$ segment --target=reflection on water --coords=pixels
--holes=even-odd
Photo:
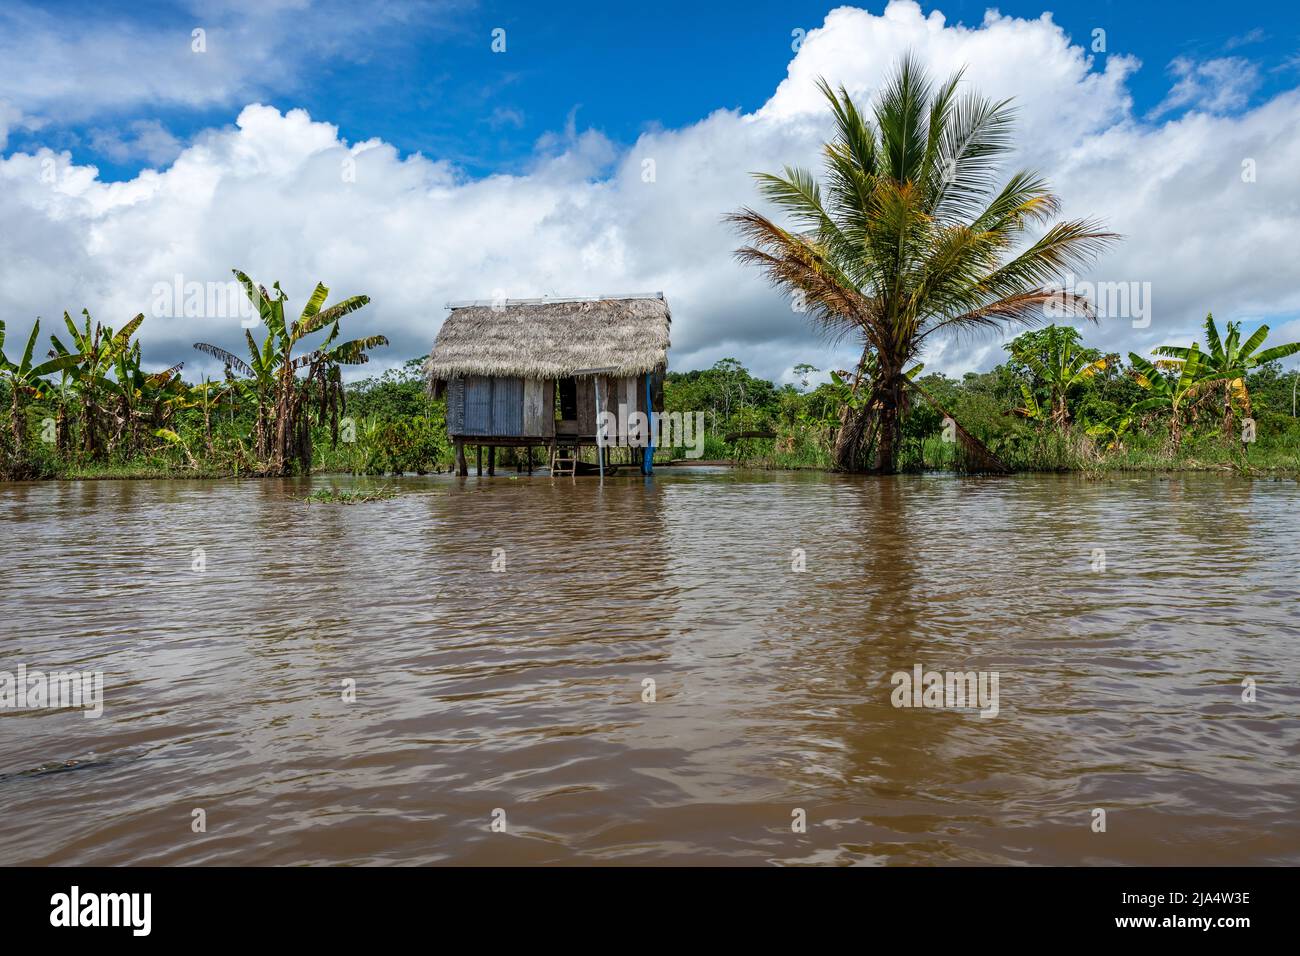
[[[105,716],[46,710],[0,711],[0,863],[542,863],[546,862],[1211,864],[1300,862],[1297,577],[1300,487],[1220,478],[872,478],[666,470],[652,479],[404,478],[400,498],[349,506],[295,502],[308,482],[84,482],[0,486],[0,666],[104,671]],[[925,669],[999,672],[1000,715],[893,708],[889,675],[920,663]],[[1107,832],[1092,833],[1093,808],[1107,810]],[[1257,681],[1257,702],[1241,701],[1243,678]],[[791,832],[793,810],[806,810],[807,833]],[[194,809],[205,809],[207,832],[191,832]],[[495,809],[505,810],[507,833],[490,830]],[[794,549],[804,549],[807,572],[791,571]],[[1095,548],[1105,548],[1105,572],[1092,571]],[[493,572],[494,549],[504,549],[505,571]]]

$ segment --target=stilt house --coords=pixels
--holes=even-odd
[[[452,304],[425,367],[434,396],[446,395],[448,432],[455,446],[458,473],[468,474],[464,447],[476,445],[481,469],[483,449],[488,452],[488,473],[494,473],[496,447],[525,447],[530,473],[534,447],[547,449],[554,473],[566,467],[572,473],[585,448],[598,447],[599,464],[619,465],[613,448],[628,447],[625,463],[649,472],[652,451],[628,444],[629,416],[638,410],[649,418],[663,409],[663,384],[670,338],[671,314],[662,293],[610,297],[487,301]],[[619,423],[598,441],[599,412],[617,414]]]

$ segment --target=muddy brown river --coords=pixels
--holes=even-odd
[[[652,479],[412,478],[383,482],[403,492],[394,499],[347,505],[297,502],[291,495],[354,480],[0,484],[0,672],[101,672],[103,713],[16,705],[0,709],[0,864],[1114,864],[1268,864],[1300,862],[1300,483],[1200,476],[954,478],[949,476],[881,478],[664,469]],[[918,672],[996,677],[996,714],[904,686]]]

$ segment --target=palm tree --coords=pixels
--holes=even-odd
[[[1167,376],[1156,366],[1134,353],[1128,353],[1133,373],[1138,385],[1150,393],[1150,397],[1135,403],[1130,410],[1131,415],[1155,412],[1167,412],[1170,418],[1170,444],[1173,451],[1177,451],[1181,442],[1184,414],[1203,393],[1206,382],[1200,377],[1204,356],[1195,342],[1186,352],[1179,364],[1178,374]]]
[[[1010,151],[1013,113],[1008,101],[995,102],[971,93],[958,96],[959,72],[936,88],[913,56],[907,55],[884,85],[869,117],[860,110],[843,87],[836,93],[823,79],[819,83],[833,114],[835,136],[825,147],[825,184],[806,171],[786,166],[783,175],[757,173],[761,194],[791,218],[794,232],[749,207],[728,217],[748,243],[736,253],[741,261],[758,265],[772,282],[794,296],[814,322],[833,335],[854,335],[875,358],[870,401],[861,413],[875,425],[857,431],[878,434],[876,469],[896,471],[908,382],[904,374],[935,333],[997,331],[1014,322],[1034,323],[1049,302],[1061,311],[1094,317],[1087,301],[1071,292],[1047,289],[1044,284],[1090,260],[1117,236],[1090,219],[1053,222],[1060,206],[1044,180],[1027,171],[1016,172],[998,189],[998,163]],[[1045,233],[1018,252],[1013,250],[1030,226],[1046,225]]]
[[[1211,312],[1206,318],[1204,326],[1209,352],[1200,354],[1199,381],[1208,384],[1221,384],[1223,388],[1223,426],[1225,434],[1233,432],[1233,403],[1234,397],[1248,415],[1251,411],[1250,398],[1246,383],[1247,373],[1268,362],[1281,359],[1300,352],[1300,343],[1280,345],[1256,353],[1267,337],[1270,327],[1262,324],[1243,344],[1240,339],[1240,323],[1227,322],[1227,336],[1221,339]],[[1197,343],[1190,348],[1163,345],[1153,350],[1153,354],[1168,357],[1159,365],[1180,368],[1192,350],[1199,348]]]
[[[1097,372],[1106,369],[1106,358],[1093,359],[1088,351],[1080,348],[1072,342],[1054,338],[1047,353],[1043,356],[1029,349],[1012,349],[1013,356],[1031,370],[1039,381],[1047,388],[1049,395],[1048,409],[1040,409],[1028,386],[1022,384],[1021,390],[1027,401],[1026,410],[1032,409],[1033,414],[1022,411],[1028,417],[1045,419],[1058,428],[1065,428],[1069,426],[1068,394],[1071,389],[1092,378]]]
[[[15,456],[21,456],[26,444],[26,414],[23,404],[24,397],[41,395],[49,384],[44,381],[43,376],[71,368],[80,361],[81,356],[74,354],[62,354],[38,365],[32,365],[35,343],[39,335],[40,322],[39,317],[34,324],[22,356],[18,362],[9,361],[3,350],[6,331],[5,322],[0,319],[0,373],[7,378],[10,389],[10,402],[11,430]]]

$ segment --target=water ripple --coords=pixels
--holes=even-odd
[[[857,478],[666,469],[652,480],[401,479],[401,497],[353,506],[305,505],[289,495],[351,480],[43,483],[0,486],[0,668],[103,670],[104,717],[54,710],[0,711],[0,863],[840,863],[1294,863],[1300,860],[1300,761],[1296,541],[1300,528],[1300,487],[1219,477]],[[999,672],[999,716],[891,706],[891,674],[924,670]],[[1090,827],[1097,808],[1107,810],[1105,834]],[[191,828],[194,810],[205,810],[206,832]]]

